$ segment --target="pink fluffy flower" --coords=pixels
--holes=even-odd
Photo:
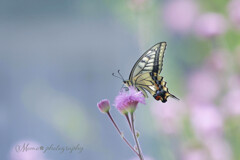
[[[228,5],[228,10],[230,18],[234,24],[235,24],[237,28],[240,28],[240,0],[231,0],[229,4]]]
[[[215,105],[211,104],[196,104],[192,106],[191,107],[191,121],[194,129],[197,135],[201,137],[207,137],[211,136],[220,135],[222,134],[223,126],[223,119],[218,109]]]
[[[109,100],[105,99],[102,100],[98,103],[97,104],[98,107],[101,112],[106,113],[110,110],[110,105]]]
[[[164,9],[164,19],[169,28],[178,33],[184,33],[189,32],[192,26],[194,20],[197,14],[198,10],[198,8],[194,1],[190,0],[177,0],[175,1],[171,1],[168,3],[167,4]]]
[[[125,114],[129,112],[132,113],[136,110],[137,104],[140,103],[145,104],[145,99],[143,94],[141,93],[143,92],[137,91],[133,86],[129,87],[129,91],[122,90],[119,94],[115,99],[115,105],[118,110],[122,113]]]
[[[207,13],[199,17],[195,24],[195,31],[198,36],[206,38],[213,38],[222,34],[226,31],[226,23],[224,18],[221,14],[213,13]]]

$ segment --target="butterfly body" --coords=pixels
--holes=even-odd
[[[129,78],[129,80],[123,82],[127,87],[132,86],[133,86],[144,94],[145,97],[148,97],[146,91],[147,91],[157,100],[161,100],[164,104],[169,96],[173,98],[178,99],[178,98],[173,95],[169,93],[167,86],[166,88],[166,83],[160,75],[162,69],[164,53],[166,48],[166,42],[160,42],[152,47],[143,54],[138,60],[131,71]]]

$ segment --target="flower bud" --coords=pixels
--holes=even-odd
[[[102,113],[107,113],[110,109],[110,105],[109,100],[105,99],[101,100],[98,104],[97,102],[97,105],[99,109]]]

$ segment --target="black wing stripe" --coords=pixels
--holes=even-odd
[[[158,72],[159,68],[159,47],[158,49],[158,53],[157,51],[158,55],[157,53],[154,60],[154,66],[152,71],[154,72]]]

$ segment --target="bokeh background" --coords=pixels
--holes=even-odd
[[[100,113],[96,106],[97,102],[104,98],[109,99],[112,104],[122,85],[122,81],[110,75],[119,69],[126,79],[133,65],[143,52],[156,43],[165,40],[168,44],[165,55],[162,75],[167,83],[170,92],[180,98],[180,102],[169,98],[167,103],[156,102],[152,97],[148,98],[146,105],[139,105],[136,114],[136,127],[140,134],[140,143],[145,156],[152,160],[240,160],[240,5],[240,0],[220,0],[216,1],[198,0],[129,0],[115,1],[105,0],[101,1],[95,0],[90,1],[86,0],[0,0],[0,152],[0,159],[13,160],[63,160],[67,159],[78,160],[130,160],[135,158],[134,154],[121,139],[106,115]],[[53,151],[45,153],[38,151],[32,151],[17,153],[14,147],[27,143],[31,146],[43,146],[58,145],[71,147],[79,144],[84,150],[80,153],[72,153]],[[133,143],[127,124],[123,116],[112,106],[111,113],[129,141]]]

